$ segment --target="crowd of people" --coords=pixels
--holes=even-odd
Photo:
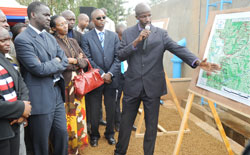
[[[99,132],[99,125],[106,125],[104,136],[110,145],[116,145],[114,155],[122,155],[126,154],[130,139],[131,131],[137,129],[133,126],[141,101],[143,101],[145,114],[146,131],[144,139],[144,155],[150,155],[154,153],[160,102],[160,97],[167,93],[163,65],[163,55],[166,49],[176,55],[194,69],[198,66],[207,71],[214,71],[220,69],[218,65],[210,63],[205,60],[201,61],[186,48],[178,45],[170,38],[165,30],[155,27],[151,23],[151,14],[150,7],[144,3],[138,4],[135,8],[135,13],[138,23],[128,29],[124,24],[118,24],[115,29],[113,21],[108,18],[106,9],[96,9],[92,12],[90,17],[86,14],[80,14],[77,18],[79,25],[75,25],[77,16],[70,10],[65,10],[61,14],[52,16],[49,8],[45,3],[35,1],[27,7],[28,24],[18,23],[10,29],[5,14],[0,10],[0,130],[0,153],[6,155],[29,154],[42,155],[53,154],[57,155],[76,154],[83,154],[85,148],[89,143],[91,147],[99,146],[98,141],[101,136]],[[100,75],[104,81],[103,85],[82,96],[74,93],[74,78],[82,68],[85,73],[88,69],[88,60],[94,68],[99,69]],[[120,99],[123,91],[122,114],[120,108]],[[114,137],[115,131],[119,131],[118,142]],[[104,109],[106,113],[106,122],[102,117]],[[105,108],[101,109],[104,102]],[[150,29],[144,28],[150,25]]]

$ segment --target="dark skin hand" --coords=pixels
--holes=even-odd
[[[142,41],[142,40],[147,38],[149,35],[151,31],[146,29],[143,29],[139,35],[133,42],[133,46],[136,47],[138,43]]]
[[[112,77],[110,73],[105,73],[102,77],[105,83],[110,84],[112,81],[111,77],[112,79]]]
[[[201,68],[202,69],[208,72],[207,73],[208,76],[212,74],[212,72],[216,73],[217,71],[221,70],[221,68],[218,64],[207,62],[207,58],[204,59],[204,61],[203,59],[199,65]]]

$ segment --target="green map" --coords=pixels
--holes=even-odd
[[[203,58],[207,58],[209,62],[220,64],[222,68],[220,72],[216,74],[212,74],[211,76],[207,76],[206,72],[201,70],[197,84],[198,86],[223,96],[237,101],[246,104],[250,107],[250,12],[246,12],[242,13],[226,14],[216,15],[214,22],[207,45],[205,53]]]

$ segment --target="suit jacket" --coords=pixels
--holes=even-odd
[[[113,75],[112,80],[112,84],[111,82],[110,87],[114,88],[118,88],[118,84],[120,69],[120,62],[117,56],[117,52],[119,47],[119,40],[117,34],[111,31],[107,30],[105,30],[104,49],[102,47],[95,29],[93,29],[85,34],[84,36],[83,34],[83,40],[82,44],[83,46],[83,50],[88,58],[93,68],[97,68],[101,70],[99,72],[101,76],[104,72],[105,73],[111,72]]]
[[[62,74],[61,73],[67,68],[68,64],[67,58],[65,54],[61,49],[57,43],[56,39],[51,35],[45,31],[45,39],[43,40],[31,27],[27,27],[27,29],[17,36],[15,40],[15,44],[17,57],[20,62],[22,75],[27,86],[30,92],[29,95],[32,107],[32,111],[31,114],[47,114],[53,112],[55,108],[56,96],[55,92],[53,88],[54,84],[53,79],[60,77],[59,85],[61,89],[63,99],[65,99],[65,86]],[[57,57],[61,58],[61,63],[55,58]]]
[[[140,33],[139,29],[138,24],[125,30],[123,33],[122,41],[119,49],[118,56],[121,61],[127,60],[128,64],[128,68],[125,74],[124,94],[134,97],[136,97],[140,95],[142,89],[144,89],[147,95],[152,98],[159,97],[167,93],[166,85],[165,76],[163,65],[163,55],[166,49],[179,57],[185,62],[192,67],[193,61],[198,58],[190,52],[186,47],[180,46],[169,37],[167,31],[156,27],[155,28],[152,24],[150,30],[151,32],[147,40],[147,45],[145,51],[143,49],[143,45],[144,41],[140,42],[134,50],[132,43],[138,36]]]
[[[13,66],[4,56],[1,52],[0,54],[0,65],[8,71],[9,75],[13,78],[14,86],[17,96],[17,101],[13,102],[5,101],[3,97],[3,93],[1,90],[0,93],[0,140],[8,139],[14,137],[15,135],[15,131],[19,130],[19,126],[18,124],[10,125],[10,120],[12,119],[16,119],[22,116],[22,115],[24,111],[24,105],[23,100],[28,101],[29,99],[28,93],[28,89],[25,84],[20,74]]]
[[[75,30],[73,30],[72,29],[73,37],[77,42],[82,49],[82,38],[83,34]]]

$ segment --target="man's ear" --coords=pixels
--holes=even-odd
[[[36,13],[35,12],[31,12],[31,18],[35,18],[36,17]]]
[[[51,27],[51,30],[54,32],[56,32],[56,28],[55,27]]]

